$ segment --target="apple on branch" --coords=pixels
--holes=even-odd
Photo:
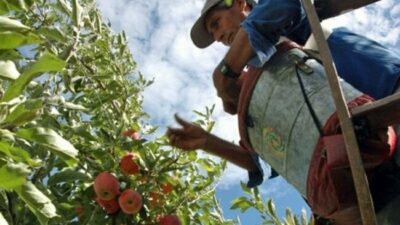
[[[134,129],[130,128],[132,129],[129,129],[123,132],[122,135],[122,136],[131,138],[133,140],[138,140],[140,139],[140,135],[139,132],[138,132]]]
[[[121,208],[124,213],[129,214],[134,214],[138,212],[142,207],[142,199],[141,195],[137,192],[133,190],[129,189],[127,189],[123,191],[119,197],[118,201]]]
[[[100,199],[102,198],[97,197],[96,200],[96,201],[107,213],[108,214],[112,214],[116,213],[119,209],[120,208],[116,199],[106,200]]]
[[[118,181],[117,178],[108,172],[102,172],[95,178],[94,185],[94,190],[97,196],[98,197],[103,200],[110,200],[115,198],[120,192],[119,190],[120,186]]]
[[[176,215],[166,215],[162,217],[161,217],[159,221],[160,225],[181,225],[181,223],[179,219]]]
[[[140,170],[140,167],[138,163],[139,157],[137,154],[132,153],[128,153],[121,158],[119,166],[120,166],[120,170],[126,175],[134,175],[139,174]]]

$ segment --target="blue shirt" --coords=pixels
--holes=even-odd
[[[327,41],[332,53],[333,58],[339,75],[345,80],[359,90],[377,99],[385,97],[392,94],[398,83],[400,72],[400,56],[389,50],[378,43],[359,35],[353,33],[343,28],[335,29]],[[276,51],[274,46],[279,40],[280,36],[285,36],[303,46],[311,33],[311,30],[304,10],[299,0],[259,0],[259,3],[252,10],[248,17],[243,21],[241,25],[248,35],[252,46],[257,56],[248,63],[254,66],[262,67]]]

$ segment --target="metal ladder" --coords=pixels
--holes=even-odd
[[[347,153],[349,160],[353,178],[363,225],[377,225],[376,217],[367,179],[363,166],[359,149],[352,122],[353,119],[361,117],[367,120],[371,127],[385,127],[391,125],[400,123],[400,117],[396,118],[395,113],[400,111],[400,93],[395,94],[369,104],[358,107],[349,111],[340,86],[336,69],[332,60],[332,56],[327,43],[324,37],[321,25],[320,20],[329,18],[364,6],[380,0],[317,0],[314,5],[312,0],[302,0],[305,9],[319,50],[321,59],[325,69],[332,94],[337,110],[337,114],[341,125]],[[321,14],[317,14],[316,6]]]

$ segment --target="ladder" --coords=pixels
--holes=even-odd
[[[315,0],[314,5],[312,0],[302,0],[305,9],[320,53],[321,59],[325,69],[332,94],[337,110],[337,114],[340,121],[346,148],[356,192],[362,221],[364,225],[377,225],[376,217],[367,179],[363,166],[352,122],[353,119],[362,118],[366,120],[370,126],[375,128],[388,126],[400,123],[400,117],[396,117],[396,112],[400,112],[400,93],[393,95],[366,105],[355,108],[350,111],[347,107],[338,78],[337,72],[332,60],[332,56],[327,43],[324,37],[320,21],[364,6],[380,0]]]

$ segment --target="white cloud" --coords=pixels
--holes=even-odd
[[[387,45],[392,48],[399,45],[400,33],[400,5],[398,4],[398,0],[383,0],[368,6],[355,10],[343,15],[327,20],[326,23],[332,27],[337,27],[344,26],[355,32],[366,36],[383,44]]]
[[[260,191],[260,192],[266,199],[269,198],[275,198],[273,199],[279,198],[286,195],[292,187],[288,188],[289,184],[287,184],[285,180],[281,177],[278,177],[273,179],[265,181],[266,185],[261,186]]]
[[[222,190],[226,190],[231,188],[233,186],[239,186],[241,181],[242,182],[247,182],[247,172],[241,168],[236,166],[232,164],[228,164],[227,169],[219,181],[217,185],[218,188]]]

